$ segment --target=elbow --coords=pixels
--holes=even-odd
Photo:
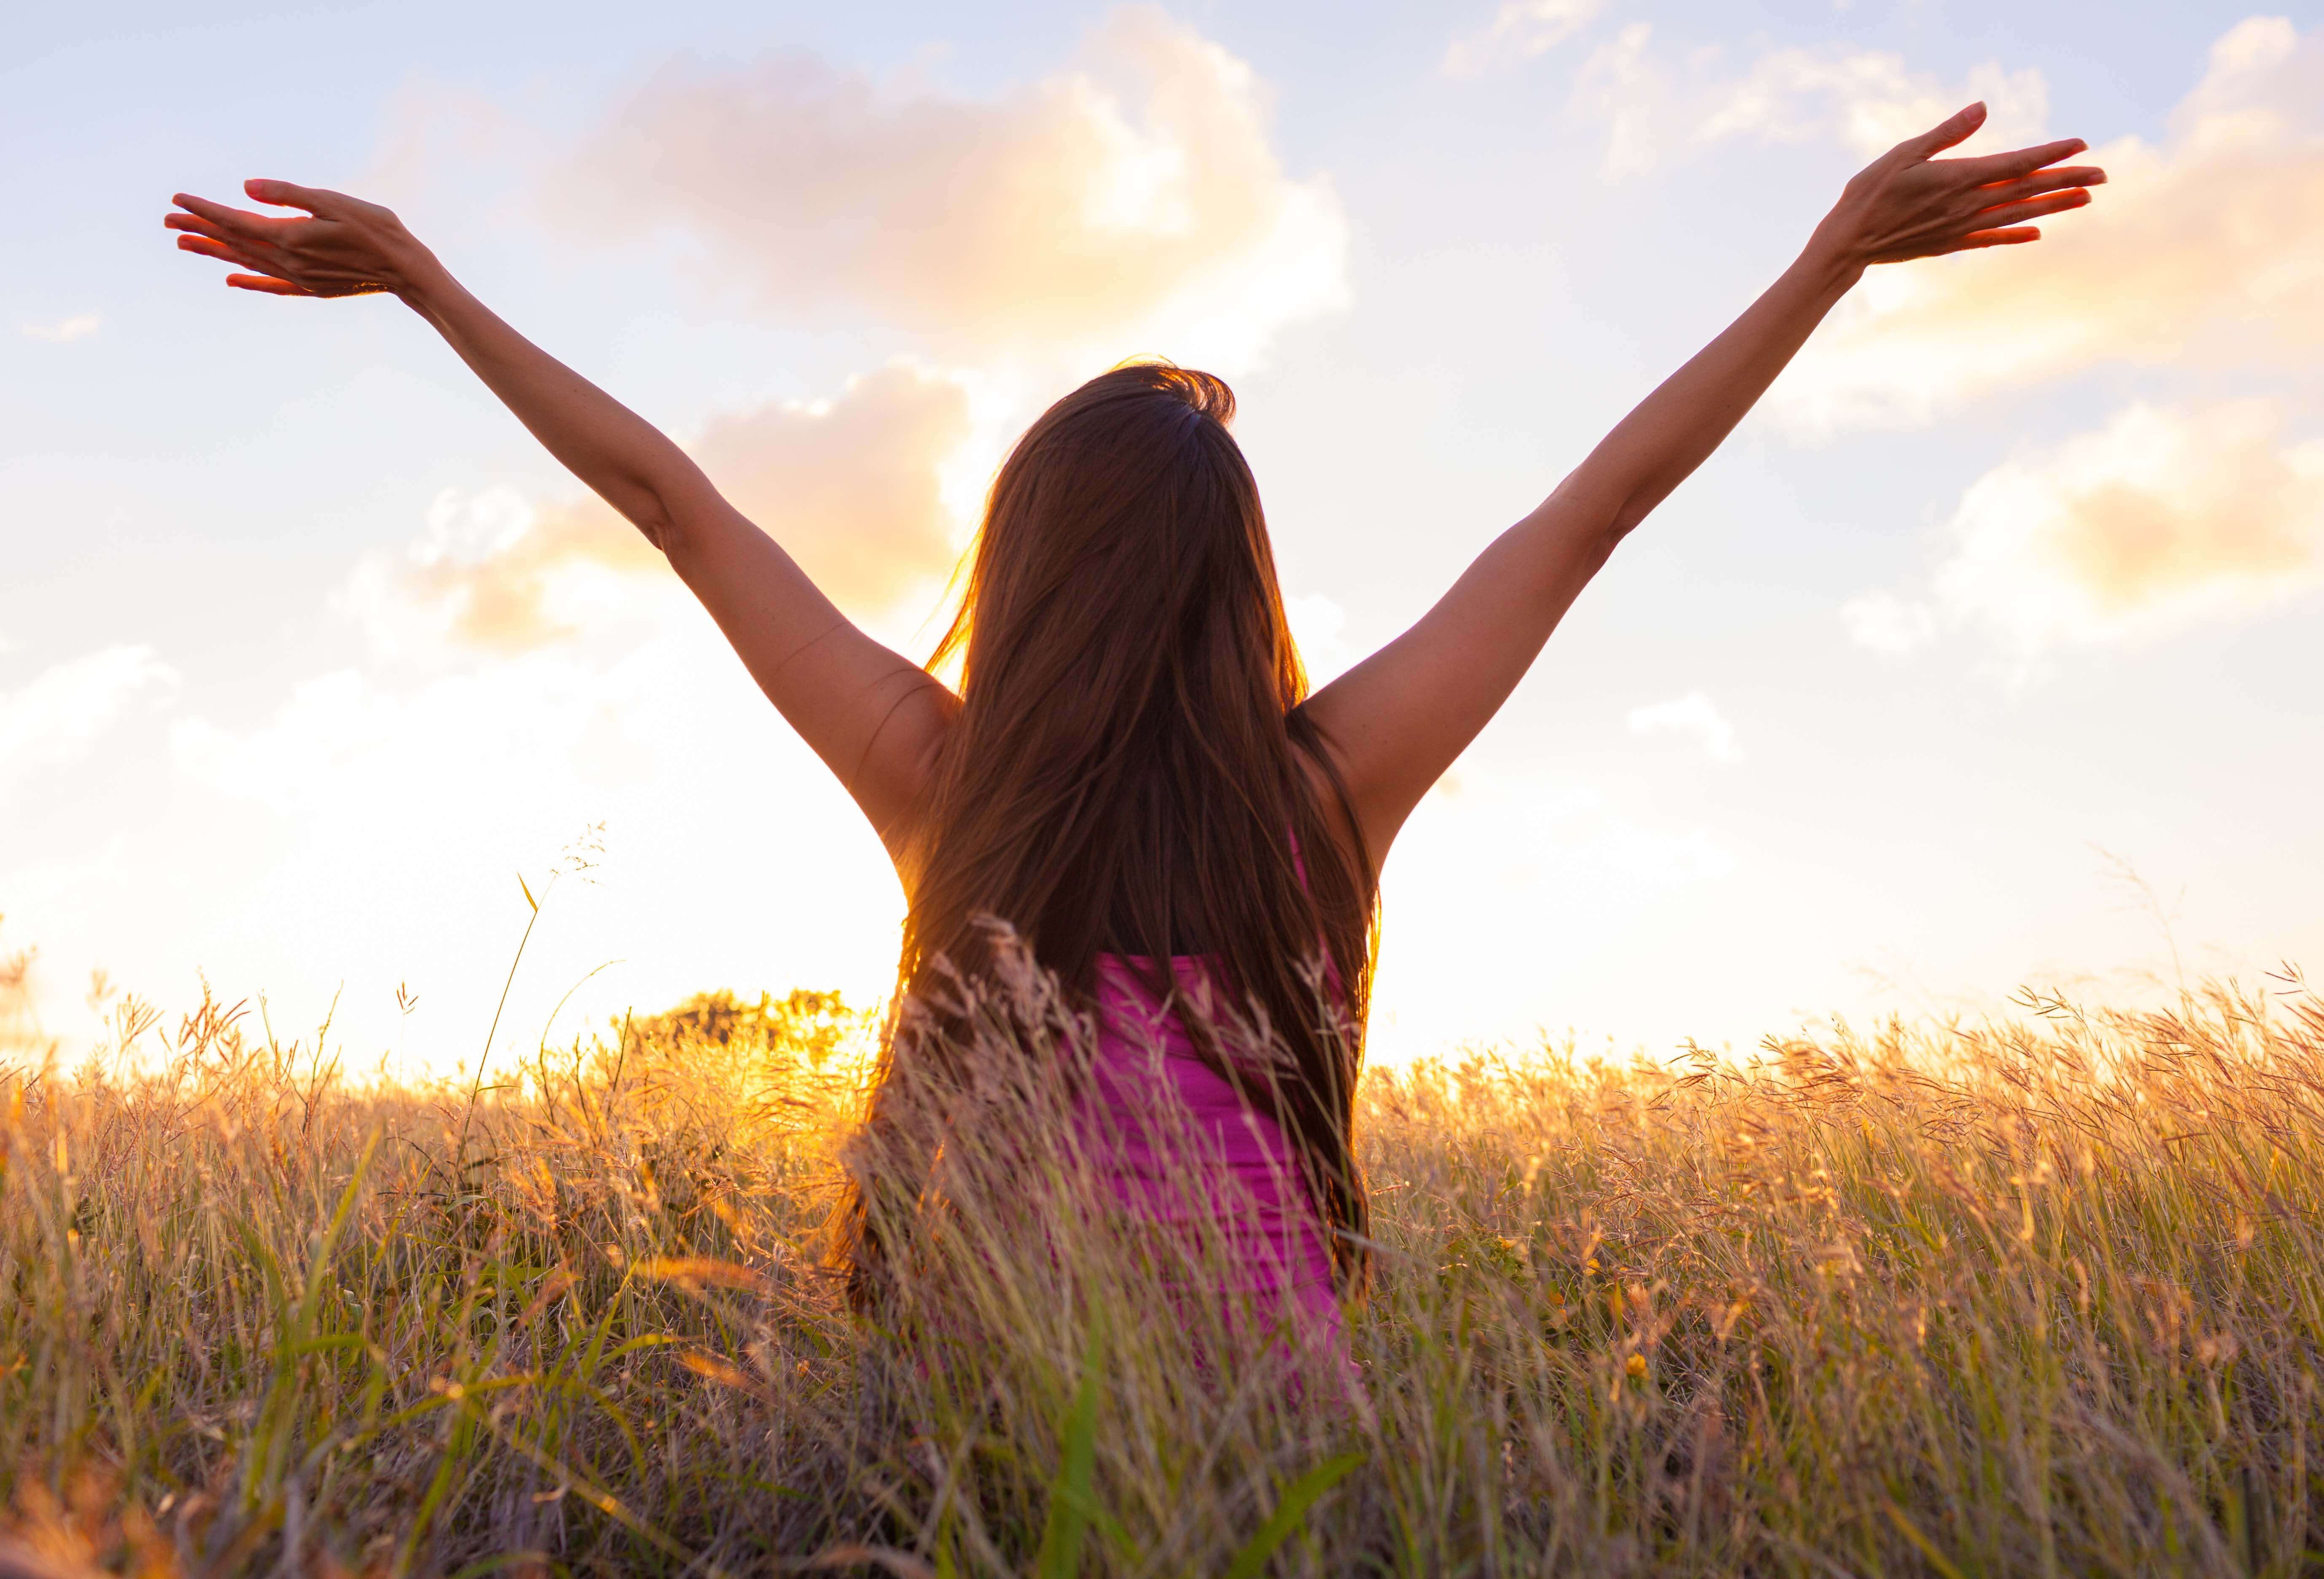
[[[1567,478],[1535,512],[1533,520],[1553,527],[1555,534],[1594,556],[1597,563],[1602,563],[1625,537],[1650,513],[1661,494],[1645,488],[1634,487],[1619,492],[1588,475],[1586,468]]]
[[[1635,528],[1641,524],[1668,494],[1668,487],[1641,488],[1626,496],[1613,511],[1608,520],[1603,535],[1605,551],[1609,554]]]
[[[733,511],[698,473],[636,480],[615,504],[647,540],[674,562],[704,546],[706,539],[717,534]]]
[[[621,512],[648,542],[666,557],[675,558],[683,547],[683,535],[677,516],[667,509],[658,498],[649,496],[645,501],[627,504]]]

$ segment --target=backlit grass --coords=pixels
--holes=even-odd
[[[150,1054],[141,1075],[42,1068],[35,1048],[0,1077],[0,1504],[25,1563],[140,1573],[1507,1574],[2295,1574],[2324,1569],[2324,1004],[2287,981],[2215,988],[2150,1014],[2030,1000],[2011,1023],[1901,1026],[1768,1046],[1752,1061],[1607,1064],[1554,1047],[1369,1076],[1360,1146],[1375,1193],[1375,1288],[1350,1321],[1356,1376],[1238,1341],[1095,1213],[1073,1214],[1009,1093],[978,1097],[1005,1168],[964,1168],[902,1299],[877,1321],[852,1315],[816,1262],[866,1027],[835,998],[705,999],[461,1086],[357,1088],[216,1003],[165,1026],[133,1002],[117,1011],[119,1039]]]

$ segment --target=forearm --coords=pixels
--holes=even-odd
[[[430,257],[414,265],[396,293],[435,328],[461,358],[558,460],[657,544],[669,549],[678,524],[695,513],[686,507],[713,495],[710,484],[692,460],[659,429],[521,335],[480,301]]]
[[[1818,235],[1790,267],[1730,326],[1660,385],[1609,433],[1558,491],[1602,518],[1609,538],[1618,540],[1634,527],[1714,451],[1761,397],[1831,309],[1860,278],[1864,266]]]

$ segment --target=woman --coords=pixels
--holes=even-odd
[[[1370,971],[1376,874],[1411,808],[1507,698],[1572,602],[1627,533],[1714,449],[1868,265],[2038,239],[2028,221],[2086,203],[2101,171],[2057,164],[2087,146],[2070,140],[1978,159],[1939,160],[1986,118],[1978,104],[1878,159],[1854,179],[1793,264],[1738,319],[1632,411],[1538,507],[1502,534],[1413,628],[1311,697],[1286,625],[1257,489],[1228,429],[1232,398],[1218,379],[1160,365],[1119,367],[1067,395],[1033,425],[997,475],[957,618],[936,653],[963,660],[957,692],[859,631],[667,438],[518,335],[469,295],[388,210],[333,192],[254,180],[249,196],[310,217],[263,217],[182,194],[166,221],[183,249],[237,265],[229,286],[295,297],[392,291],[424,317],[553,454],[666,553],[782,715],[841,779],[890,851],[908,897],[899,1018],[873,1103],[872,1126],[898,1122],[890,1094],[945,1038],[956,994],[998,968],[991,917],[1006,922],[1073,1001],[1096,1011],[1097,1111],[1128,1110],[1139,1081],[1160,1078],[1208,1132],[1240,1191],[1213,1195],[1250,1293],[1284,1293],[1320,1327],[1338,1331],[1335,1292],[1360,1276],[1367,1211],[1349,1132]],[[1169,1215],[1153,1156],[1126,1122],[1109,1142],[1121,1198]],[[881,1234],[860,1205],[844,1255],[859,1274],[877,1265]]]

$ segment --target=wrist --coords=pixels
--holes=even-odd
[[[1815,230],[1794,266],[1836,299],[1852,288],[1861,278],[1870,261],[1850,235],[1834,223],[1840,217],[1836,214]]]
[[[413,239],[407,238],[406,245],[397,248],[391,284],[392,291],[415,310],[432,318],[434,309],[440,305],[447,294],[457,287],[450,275],[431,252]]]

